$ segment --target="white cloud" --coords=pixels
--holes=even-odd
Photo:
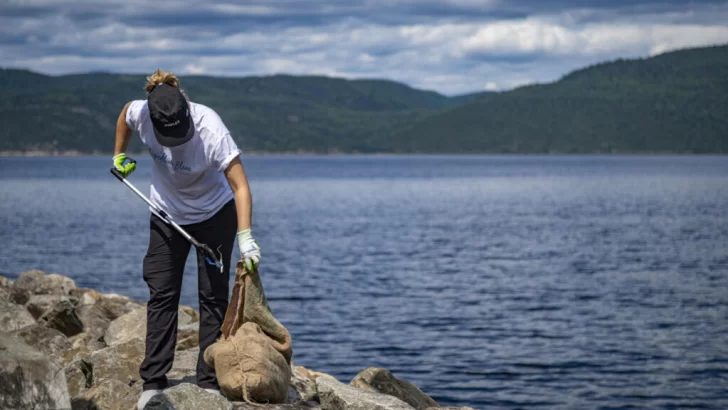
[[[363,78],[386,78],[450,94],[492,89],[503,90],[529,83],[551,81],[576,68],[613,58],[646,56],[679,48],[728,42],[728,5],[714,6],[687,11],[626,16],[617,12],[584,8],[503,20],[432,15],[414,22],[410,16],[396,18],[395,8],[456,7],[475,12],[497,8],[494,1],[473,0],[427,1],[403,0],[394,1],[374,0],[363,3],[313,2],[310,8],[302,8],[289,1],[250,2],[245,5],[189,2],[189,10],[201,16],[206,12],[223,13],[228,22],[214,20],[171,24],[143,24],[133,18],[117,18],[117,13],[137,12],[141,7],[137,0],[112,1],[106,6],[89,1],[82,7],[73,2],[60,2],[70,9],[108,10],[108,17],[97,20],[75,20],[66,11],[21,18],[3,14],[0,5],[0,41],[0,53],[4,65],[29,68],[52,74],[98,70],[144,73],[160,67],[189,74],[228,75],[262,75],[278,73],[332,75]],[[236,17],[277,17],[283,10],[291,16],[307,15],[287,23],[255,24],[236,23]],[[392,21],[362,18],[368,7],[394,11]],[[329,19],[325,16],[345,11],[352,13],[349,17]],[[34,0],[35,6],[54,6],[57,2]]]

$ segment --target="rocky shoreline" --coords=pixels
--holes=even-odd
[[[138,368],[143,359],[146,318],[146,305],[122,295],[100,293],[92,289],[78,288],[71,278],[35,270],[23,273],[14,282],[0,275],[0,409],[134,410],[142,387]],[[173,368],[168,374],[171,387],[150,401],[145,409],[172,410],[290,409],[357,410],[420,410],[441,408],[436,402],[411,383],[397,378],[385,369],[370,367],[362,371],[347,385],[332,376],[293,365],[287,404],[255,404],[230,401],[223,397],[210,394],[195,385],[195,369],[199,351],[197,335],[200,315],[192,308],[181,305],[179,309],[178,340]]]

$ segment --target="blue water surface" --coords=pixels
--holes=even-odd
[[[382,366],[419,386],[443,405],[463,405],[492,409],[535,408],[578,409],[647,408],[728,408],[728,157],[686,156],[264,156],[243,158],[254,196],[254,235],[262,247],[261,273],[272,310],[293,334],[295,363],[332,374],[345,382],[367,366]],[[31,268],[72,276],[78,285],[146,300],[148,293],[140,272],[148,238],[148,211],[145,205],[109,174],[110,157],[0,158],[0,274],[13,278]],[[196,261],[190,256],[185,273],[182,302],[197,307]],[[131,181],[148,193],[150,158],[141,158]]]

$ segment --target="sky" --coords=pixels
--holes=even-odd
[[[157,67],[183,75],[233,76],[287,74],[323,75],[350,78],[385,78],[450,95],[489,90],[507,90],[524,84],[554,81],[573,70],[603,61],[649,56],[680,48],[728,43],[728,1],[700,0],[438,0],[257,0],[234,2],[207,0],[145,1],[137,0],[0,0],[0,67],[25,68],[52,75],[98,71],[126,73],[150,73]]]

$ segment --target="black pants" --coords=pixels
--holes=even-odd
[[[177,314],[181,291],[184,266],[191,246],[180,234],[153,214],[150,223],[150,238],[149,247],[143,263],[143,277],[149,288],[150,296],[147,308],[146,354],[140,368],[140,375],[144,382],[143,390],[167,388],[166,373],[172,368],[176,344],[178,320]],[[221,273],[214,265],[209,265],[201,253],[197,252],[199,302],[200,308],[199,341],[200,348],[197,366],[197,384],[203,388],[219,388],[214,370],[203,361],[203,353],[221,334],[221,327],[228,304],[230,259],[237,229],[237,216],[234,201],[230,201],[211,218],[199,223],[183,226],[185,230],[197,240],[208,245],[214,250],[221,249],[225,271]]]

